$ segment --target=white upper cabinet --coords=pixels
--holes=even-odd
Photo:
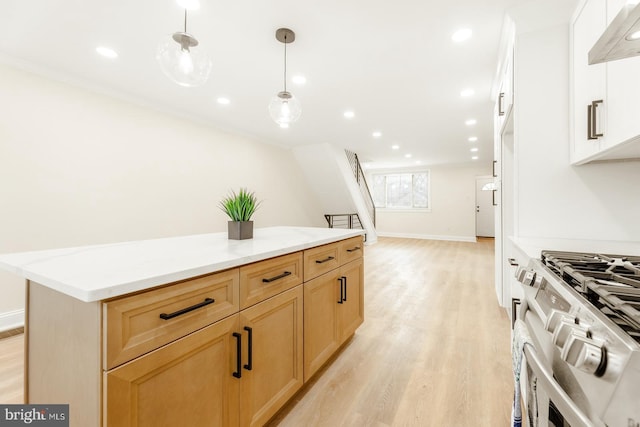
[[[637,77],[640,73],[640,57],[627,58],[600,64],[588,65],[588,53],[605,29],[624,5],[626,0],[583,0],[578,7],[571,25],[572,47],[571,54],[572,76],[572,120],[571,163],[578,165],[593,161],[618,160],[640,157],[640,86],[637,82]]]

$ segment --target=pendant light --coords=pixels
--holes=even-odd
[[[201,48],[196,48],[199,44],[197,39],[187,32],[187,9],[185,9],[184,22],[184,31],[167,35],[160,43],[157,48],[156,57],[164,74],[176,83],[182,86],[190,87],[201,86],[207,81],[212,68],[212,62],[207,53]]]
[[[272,99],[268,108],[272,119],[283,128],[288,128],[290,124],[296,121],[301,116],[301,107],[299,101],[291,93],[287,91],[286,85],[287,81],[286,70],[286,52],[287,44],[292,43],[295,39],[295,33],[291,30],[287,28],[281,28],[276,31],[276,39],[284,44],[284,90],[276,94]]]

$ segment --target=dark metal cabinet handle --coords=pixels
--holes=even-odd
[[[351,249],[347,249],[347,252],[351,252],[349,253],[357,251],[361,249],[359,246],[357,246]]]
[[[497,206],[498,205],[496,201],[496,191],[498,190],[492,190],[492,202],[493,206]]]
[[[346,276],[342,276],[344,288],[344,294],[343,301],[346,302],[347,300],[347,278]]]
[[[343,281],[344,277],[339,277],[338,280],[340,284],[340,300],[336,303],[341,304],[343,304],[344,298],[344,290],[343,285],[344,287]]]
[[[493,177],[497,177],[496,168],[497,164],[497,160],[493,160],[493,164],[492,175]]]
[[[241,370],[242,362],[241,364],[242,342],[241,344],[242,335],[239,333],[235,332],[231,335],[236,338],[236,349],[237,353],[236,360],[236,370],[232,375],[236,378],[241,378]]]
[[[281,274],[277,276],[275,276],[271,278],[263,278],[262,281],[264,283],[269,283],[280,279],[288,276],[292,274],[291,272],[287,271],[286,271]]]
[[[252,328],[250,327],[245,326],[244,328],[248,333],[248,363],[244,365],[244,368],[249,371],[252,370]]]
[[[215,302],[215,300],[211,298],[204,298],[206,299],[202,302],[186,308],[177,311],[169,314],[163,313],[160,314],[159,317],[164,320],[168,320],[181,315],[205,306],[211,304]]]
[[[507,260],[511,266],[518,266],[519,264],[516,260],[515,258],[508,258]]]
[[[504,110],[503,109],[503,103],[505,94],[506,93],[502,92],[499,94],[498,103],[498,115],[500,116],[504,116],[505,114]]]
[[[321,264],[335,259],[335,257],[331,256],[328,257],[322,260],[316,260],[315,262],[319,264]]]

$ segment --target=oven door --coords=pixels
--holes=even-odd
[[[524,352],[526,367],[526,377],[520,386],[525,388],[523,395],[525,399],[525,417],[530,427],[599,427],[604,424],[595,424],[570,397],[554,377],[551,365],[542,348],[536,348],[532,345],[526,344],[524,348]],[[525,323],[532,337],[540,333],[542,323],[536,314],[531,311],[527,310],[524,317]]]

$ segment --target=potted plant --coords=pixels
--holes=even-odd
[[[251,239],[253,236],[253,223],[250,219],[260,205],[254,193],[249,191],[245,188],[241,188],[238,193],[231,191],[229,195],[220,201],[220,209],[228,215],[231,220],[228,223],[228,238],[236,240]]]

